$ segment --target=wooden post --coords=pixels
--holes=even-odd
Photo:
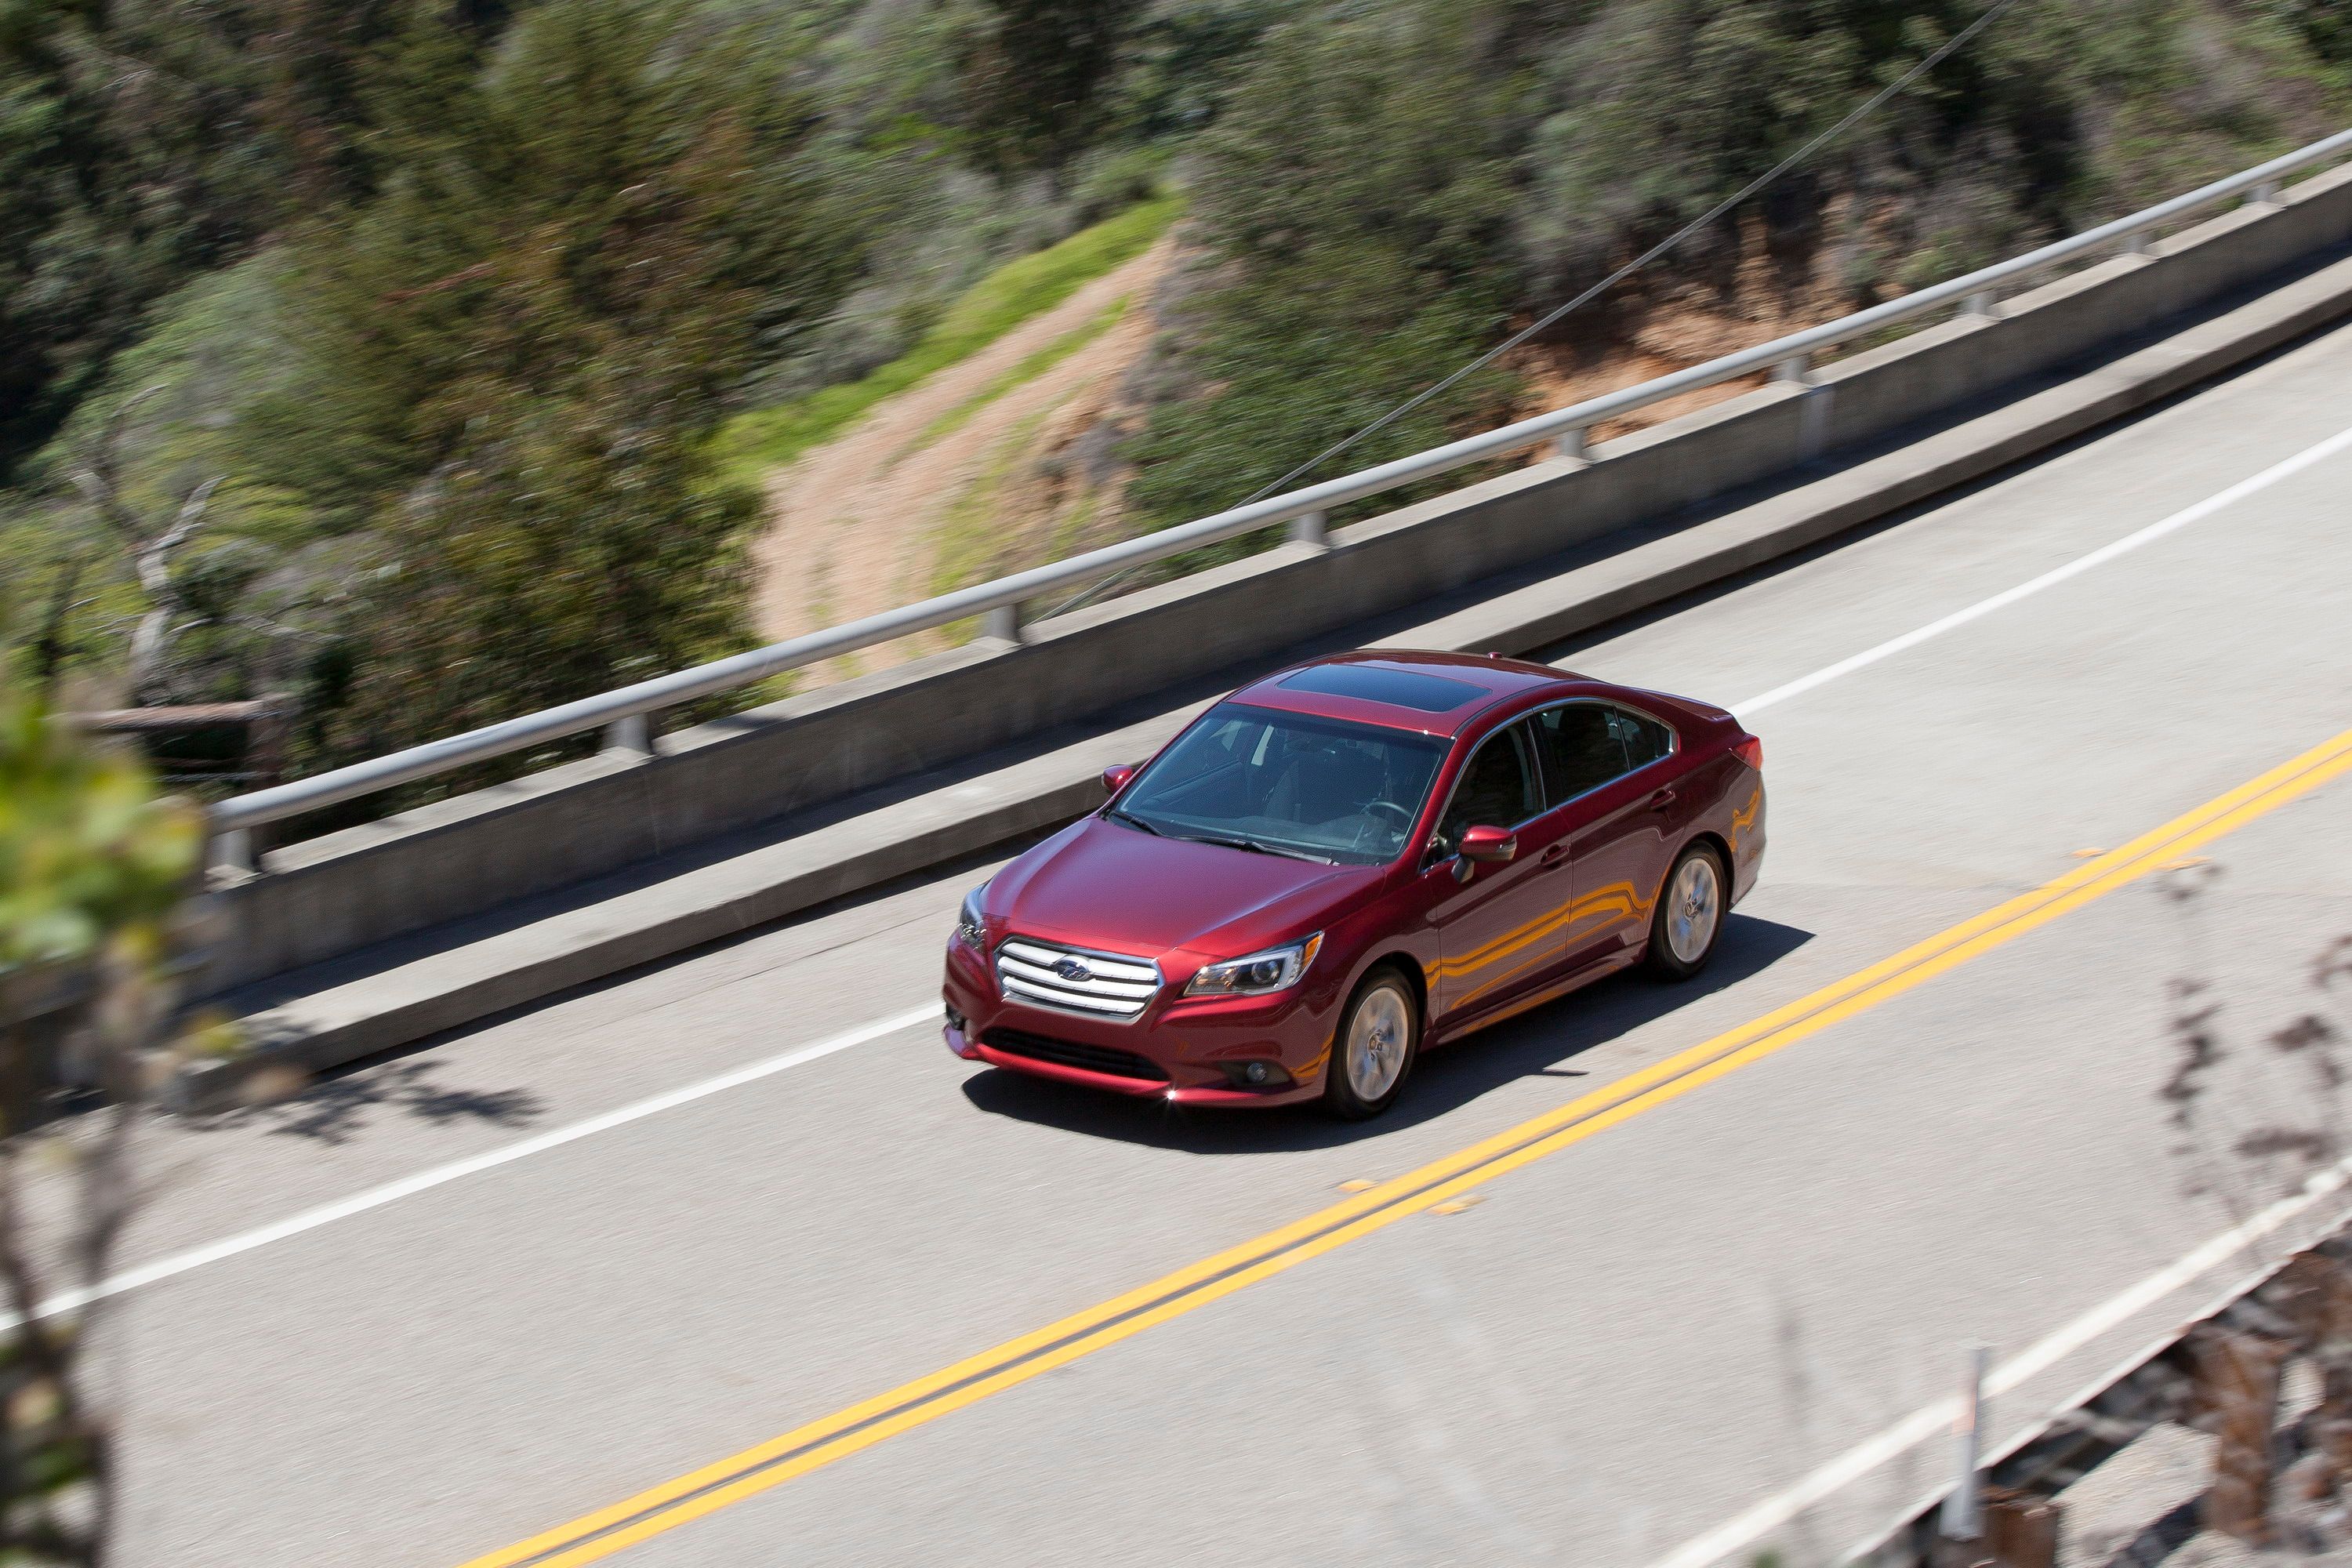
[[[2200,1506],[2204,1524],[2252,1544],[2264,1543],[2269,1538],[2269,1509],[2274,1461],[2273,1445],[2282,1368],[2291,1348],[2282,1342],[2236,1330],[2209,1326],[2193,1336],[2191,1347],[2203,1425],[2216,1436],[2214,1477]]]
[[[2055,1568],[2061,1521],[2061,1506],[2053,1499],[2000,1489],[1988,1489],[1985,1500],[1985,1544],[1992,1560],[2003,1568]]]
[[[243,761],[244,770],[255,775],[251,787],[265,787],[282,781],[294,705],[290,695],[271,691],[257,700],[247,726],[246,753]]]

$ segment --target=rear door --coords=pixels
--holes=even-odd
[[[1676,743],[1672,730],[1653,718],[1602,700],[1580,700],[1545,710],[1535,717],[1535,730],[1549,787],[1559,805],[1570,901],[1563,924],[1564,963],[1570,971],[1610,958],[1646,940],[1654,900],[1663,880],[1676,804],[1666,763]]]

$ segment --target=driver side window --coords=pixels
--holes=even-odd
[[[1465,767],[1439,827],[1439,837],[1448,847],[1459,842],[1461,834],[1471,826],[1514,827],[1539,814],[1543,806],[1528,721],[1522,721],[1486,739]]]

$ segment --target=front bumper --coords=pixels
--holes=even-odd
[[[941,1031],[948,1048],[961,1059],[1106,1092],[1183,1105],[1265,1107],[1312,1100],[1320,1093],[1333,1024],[1307,985],[1273,998],[1158,999],[1133,1022],[1113,1022],[1004,998],[978,953],[958,942],[950,948],[942,993],[949,1016]],[[1255,1061],[1279,1066],[1287,1081],[1261,1088],[1239,1083],[1230,1067]],[[1106,1071],[1082,1064],[1086,1059],[1136,1058],[1135,1071]],[[1037,1052],[1056,1047],[1065,1059],[1049,1059]]]

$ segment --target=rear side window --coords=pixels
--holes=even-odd
[[[1638,768],[1668,755],[1674,748],[1674,734],[1666,726],[1647,717],[1622,709],[1610,709],[1609,713],[1611,723],[1624,746],[1629,768]]]
[[[1438,833],[1448,845],[1458,843],[1461,834],[1471,826],[1515,826],[1539,814],[1542,806],[1528,721],[1522,721],[1486,739],[1473,756],[1457,784]]]
[[[1594,702],[1580,702],[1551,708],[1535,716],[1533,722],[1550,801],[1556,805],[1583,795],[1629,770],[1625,745],[1612,719],[1612,710]]]

